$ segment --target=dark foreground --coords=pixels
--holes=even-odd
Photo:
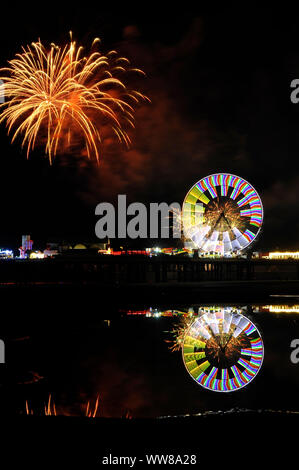
[[[274,464],[276,469],[280,463],[286,469],[288,464],[296,465],[299,455],[297,440],[297,433],[299,422],[299,414],[268,412],[248,412],[243,412],[190,417],[167,418],[152,420],[107,419],[99,418],[95,419],[52,416],[45,417],[23,416],[2,421],[1,460],[9,465],[0,468],[50,468],[80,468],[84,469],[95,468],[131,468],[127,463],[105,465],[106,459],[118,457],[137,457],[133,468],[160,467],[164,468],[166,464],[146,464],[146,455],[154,454],[180,456],[183,461],[192,468],[240,468],[246,466],[261,468]],[[196,465],[191,463],[191,455],[196,455]]]
[[[84,281],[60,282],[39,281],[25,282],[0,282],[0,292],[2,308],[10,307],[12,299],[15,302],[24,298],[28,301],[37,298],[42,301],[44,309],[49,309],[54,301],[57,308],[57,300],[61,306],[66,298],[71,302],[75,302],[76,309],[83,298],[93,304],[101,303],[115,308],[136,307],[143,305],[158,305],[170,308],[174,305],[188,305],[201,302],[218,303],[250,303],[254,302],[279,303],[285,302],[287,296],[296,304],[299,297],[299,280],[287,280],[281,281],[269,280],[267,281],[211,281],[180,283],[170,282],[158,284],[136,284],[118,285]],[[54,297],[49,295],[50,291],[56,292]],[[74,289],[76,293],[76,300],[73,293]],[[45,304],[43,299],[48,299]]]

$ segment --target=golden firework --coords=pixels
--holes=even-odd
[[[242,228],[245,230],[245,225],[244,218],[241,216],[238,205],[234,201],[229,199],[220,201],[217,197],[217,200],[210,203],[207,207],[206,212],[204,216],[205,223],[212,227],[210,231],[217,229],[221,234],[225,231],[231,231],[235,227]]]
[[[82,140],[88,157],[94,156],[99,162],[99,152],[104,134],[110,131],[122,143],[129,147],[130,141],[128,129],[134,127],[134,117],[136,105],[148,98],[138,91],[128,89],[125,83],[128,71],[144,75],[141,70],[131,68],[128,59],[119,56],[115,50],[103,55],[94,48],[100,39],[94,39],[89,56],[83,56],[83,48],[78,46],[71,36],[70,42],[62,48],[52,43],[48,49],[39,41],[22,48],[22,53],[17,54],[7,67],[0,69],[0,80],[4,82],[5,102],[0,105],[1,112],[0,123],[6,121],[9,134],[13,130],[12,142],[22,134],[22,146],[27,146],[27,157],[36,144],[45,142],[45,151],[51,163],[58,150],[63,151],[66,141],[69,146],[73,138]]]
[[[172,336],[173,337],[169,340],[165,340],[165,342],[169,343],[169,348],[171,352],[173,352],[178,351],[182,349],[185,336],[187,330],[192,323],[193,323],[194,319],[192,316],[183,316],[185,317],[181,317],[180,321],[174,325],[173,329],[170,332]]]

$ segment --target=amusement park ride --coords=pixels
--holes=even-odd
[[[216,309],[216,312],[204,312],[186,330],[182,347],[184,364],[188,372],[197,383],[207,389],[220,392],[230,392],[244,387],[250,383],[259,371],[263,362],[264,350],[262,338],[256,326],[246,317],[237,310],[230,307]]]
[[[264,350],[262,338],[256,326],[238,310],[229,308],[220,308],[213,312],[203,312],[185,331],[182,345],[183,361],[188,372],[199,385],[206,389],[219,392],[231,392],[244,387],[249,384],[259,371],[263,362]],[[185,237],[190,240],[193,247],[198,249],[202,252],[211,252],[225,257],[230,254],[244,252],[253,242],[259,234],[263,220],[263,209],[260,197],[250,183],[240,177],[226,173],[217,173],[206,177],[198,181],[186,195],[183,205],[182,218]]]
[[[191,246],[205,253],[210,252],[223,256],[242,252],[249,247],[257,237],[263,223],[263,209],[260,197],[250,183],[240,177],[226,173],[217,173],[206,177],[197,182],[186,195],[183,205],[182,216],[185,237],[191,241]]]

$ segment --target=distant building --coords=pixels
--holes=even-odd
[[[13,251],[8,249],[4,249],[0,248],[0,259],[12,259],[14,256]]]
[[[30,259],[43,259],[45,256],[43,252],[39,251],[32,251],[29,256]]]
[[[45,258],[49,257],[53,257],[58,255],[73,256],[88,256],[96,254],[94,253],[106,252],[109,246],[109,241],[106,243],[100,243],[88,242],[76,240],[70,241],[55,241],[47,242],[46,248],[43,252]]]
[[[27,258],[30,251],[32,250],[33,242],[31,239],[30,235],[22,235],[22,245],[19,249],[20,253],[20,258],[23,259]]]
[[[109,240],[105,243],[86,242],[84,241],[75,240],[73,241],[66,241],[48,242],[47,245],[46,250],[55,251],[57,251],[57,253],[62,253],[71,250],[98,250],[100,249],[105,250],[107,249],[109,245]]]
[[[53,257],[59,254],[59,253],[58,249],[48,248],[48,247],[44,250],[43,254],[45,259],[46,258],[49,257]]]

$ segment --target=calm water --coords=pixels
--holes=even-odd
[[[111,304],[105,305],[101,302],[101,289],[94,289],[92,293],[83,288],[54,286],[47,288],[7,288],[0,290],[2,309],[0,320],[0,336],[6,343],[6,365],[0,365],[0,413],[5,414],[16,414],[25,413],[26,401],[35,414],[42,414],[50,393],[58,414],[84,415],[88,400],[92,409],[99,394],[98,416],[117,417],[128,415],[139,417],[173,416],[198,413],[210,410],[226,410],[237,407],[253,409],[298,410],[299,364],[293,364],[290,359],[292,339],[299,338],[299,298],[269,299],[268,305],[239,305],[243,313],[258,327],[263,339],[265,350],[264,362],[256,378],[245,389],[225,394],[203,390],[188,374],[183,363],[181,352],[171,352],[169,348],[173,329],[183,321],[184,314],[196,314],[205,304],[189,305],[186,298],[186,305],[135,305],[122,307],[119,299],[111,299]]]

